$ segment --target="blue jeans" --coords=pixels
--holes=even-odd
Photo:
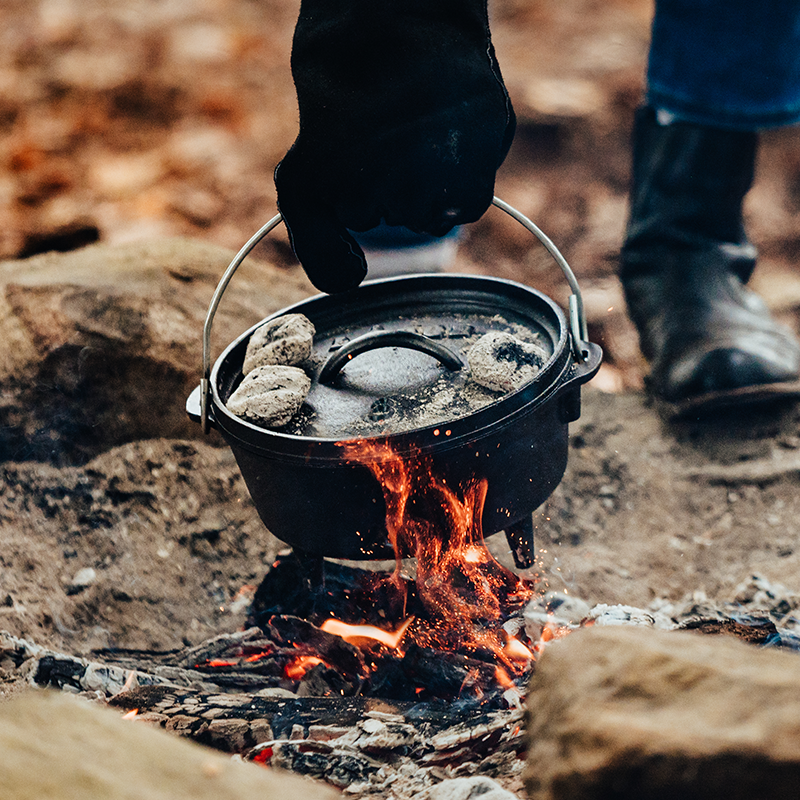
[[[650,106],[667,111],[686,121],[723,128],[755,130],[800,122],[800,0],[656,0],[648,67],[647,101]]]

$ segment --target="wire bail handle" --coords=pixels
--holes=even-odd
[[[200,385],[200,421],[203,434],[210,431],[209,413],[210,380],[211,364],[211,350],[210,346],[213,321],[222,297],[238,268],[259,242],[269,234],[284,219],[279,212],[253,235],[235,256],[221,278],[210,301],[203,329],[202,374]],[[589,353],[583,344],[589,339],[582,297],[576,277],[562,254],[546,234],[525,215],[495,196],[492,202],[497,207],[519,222],[538,239],[551,255],[561,269],[571,289],[571,293],[568,300],[569,320],[573,354],[581,363],[587,359]]]

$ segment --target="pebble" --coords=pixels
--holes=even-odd
[[[70,588],[77,589],[83,589],[95,583],[97,579],[97,573],[92,567],[85,567],[76,572],[69,584]]]

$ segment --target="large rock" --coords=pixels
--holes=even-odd
[[[44,459],[60,462],[81,461],[124,441],[163,436],[176,437],[197,436],[199,427],[189,422],[184,411],[186,397],[200,380],[203,324],[215,286],[234,254],[216,246],[194,240],[170,239],[117,246],[96,245],[64,254],[52,253],[28,259],[0,263],[0,458],[5,460]],[[247,262],[227,288],[214,324],[215,353],[261,318],[314,292],[299,271],[287,272],[267,264]]]
[[[64,695],[38,691],[29,693],[0,707],[0,797],[9,800],[132,800],[226,800],[230,798],[274,798],[291,797],[297,800],[333,800],[338,793],[320,784],[232,759],[133,720],[123,720],[119,714]]]
[[[607,627],[584,629],[548,646],[536,667],[529,696],[527,789],[531,800],[664,799],[740,800],[796,798],[800,781],[800,658],[795,654],[764,650],[728,638],[641,628]]]
[[[425,796],[425,800],[516,800],[515,795],[505,789],[493,780],[485,776],[475,776],[464,778],[446,779],[429,790]]]

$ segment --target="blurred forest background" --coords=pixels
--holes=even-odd
[[[297,109],[289,67],[291,36],[300,0],[3,0],[0,17],[0,258],[22,258],[51,250],[71,250],[97,240],[111,244],[176,235],[195,237],[237,250],[276,210],[272,171],[296,135]],[[593,337],[604,345],[608,359],[601,381],[607,389],[637,388],[642,380],[638,351],[614,274],[627,211],[630,125],[642,96],[652,4],[649,0],[493,0],[490,5],[495,46],[519,120],[517,139],[498,177],[497,194],[535,220],[563,251],[583,284]],[[763,257],[753,283],[783,320],[798,328],[800,273],[792,266],[800,251],[800,143],[794,128],[765,134],[757,183],[747,200],[749,230]],[[495,209],[467,230],[454,269],[520,279],[562,300],[566,290],[551,260],[523,228]],[[289,271],[298,269],[282,232],[260,246],[260,256]]]

